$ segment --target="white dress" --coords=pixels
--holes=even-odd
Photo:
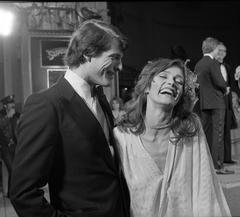
[[[129,188],[131,201],[131,213],[132,217],[200,217],[222,217],[231,216],[228,206],[219,181],[214,169],[204,134],[202,128],[196,137],[180,140],[177,145],[169,141],[164,172],[161,172],[153,159],[143,146],[139,137],[131,133],[122,132],[118,128],[114,128],[114,133],[117,141],[123,168],[127,183]],[[170,138],[174,135],[171,130]]]

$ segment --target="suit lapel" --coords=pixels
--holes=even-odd
[[[95,147],[98,152],[112,169],[116,169],[114,161],[109,148],[108,145],[105,135],[101,126],[95,116],[89,108],[84,101],[74,90],[68,82],[64,79],[63,83],[64,89],[63,88],[60,92],[64,94],[60,97],[60,101],[63,106],[65,110],[77,124],[79,128],[80,131],[84,133],[89,140],[93,143]]]
[[[119,154],[118,149],[116,146],[115,139],[113,134],[113,130],[114,124],[112,112],[105,95],[104,96],[103,91],[100,91],[100,94],[98,94],[98,99],[104,113],[106,118],[109,131],[109,141],[111,146],[113,147],[114,151],[115,162],[118,170],[120,173],[120,158]]]

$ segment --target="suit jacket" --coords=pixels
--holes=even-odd
[[[226,83],[230,88],[230,93],[223,98],[225,98],[226,108],[226,109],[229,114],[225,116],[230,120],[226,120],[226,121],[230,121],[230,123],[229,125],[231,129],[233,129],[237,128],[237,121],[234,112],[233,108],[232,95],[232,91],[235,91],[236,87],[235,84],[236,86],[235,80],[232,80],[234,76],[229,65],[225,63],[222,64],[225,66],[227,74],[227,79]]]
[[[234,71],[232,71],[232,69],[228,64],[224,63],[225,66],[227,70],[228,78],[229,86],[231,87],[231,91],[234,91],[238,96],[240,99],[240,90],[238,86],[238,81],[235,80],[234,75]]]
[[[13,168],[10,192],[10,198],[19,216],[20,217],[61,217],[65,216],[78,217],[91,217],[95,216],[102,217],[129,217],[129,195],[119,162],[119,157],[112,134],[113,123],[113,119],[110,107],[104,94],[98,94],[99,101],[106,116],[109,125],[110,135],[110,142],[115,151],[115,157],[112,156],[104,133],[101,126],[81,97],[77,94],[66,80],[63,77],[56,85],[40,93],[34,94],[27,99],[18,127],[18,143]],[[50,204],[44,199],[43,191],[39,189],[47,184],[49,185]]]
[[[198,78],[199,87],[200,103],[200,108],[201,110],[210,109],[224,109],[225,107],[224,93],[226,92],[226,88],[227,86],[221,74],[220,67],[219,63],[215,60],[211,59],[209,56],[203,56],[201,60],[196,64],[195,69],[196,74],[197,72]]]

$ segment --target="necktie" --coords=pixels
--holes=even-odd
[[[90,89],[91,95],[91,97],[93,97],[97,96],[98,92],[98,88],[95,84],[93,87],[92,85]]]
[[[94,99],[93,104],[93,109],[100,124],[102,128],[104,133],[109,146],[110,150],[112,154],[113,155],[114,155],[114,151],[112,146],[110,146],[109,137],[109,130],[106,118],[108,118],[105,115],[99,102],[99,100],[98,98],[101,90],[97,88],[92,92],[96,95],[92,98]]]

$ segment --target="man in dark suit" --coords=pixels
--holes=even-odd
[[[224,130],[225,110],[226,108],[224,99],[224,95],[230,92],[221,74],[219,63],[215,59],[218,52],[218,47],[219,41],[214,38],[208,37],[203,41],[202,46],[203,57],[198,62],[195,67],[195,71],[198,76],[199,90],[201,117],[202,122],[203,126],[209,146],[213,161],[215,169],[218,174],[228,174],[233,172],[224,169],[223,159],[224,161]]]
[[[226,47],[221,41],[218,47],[218,53],[216,57],[216,59],[220,64],[220,69],[223,77],[226,83],[226,84],[230,89],[229,93],[224,96],[226,105],[225,117],[224,136],[224,163],[233,164],[237,162],[232,160],[231,143],[231,128],[237,127],[236,119],[234,115],[233,107],[232,102],[232,91],[234,83],[231,82],[230,77],[230,69],[229,65],[224,62],[224,58],[226,57],[227,51]]]
[[[20,114],[20,113],[16,111],[15,106],[15,104],[14,95],[9,95],[0,100],[0,104],[2,105],[2,108],[0,112],[0,152],[2,156],[2,158],[7,168],[8,174],[8,188],[10,182],[12,166],[14,155],[15,149],[17,142],[16,133],[16,129]],[[8,192],[5,193],[8,195]]]
[[[110,107],[102,90],[102,86],[109,86],[116,72],[122,69],[121,61],[126,44],[124,36],[114,27],[99,20],[89,20],[82,23],[73,35],[68,47],[65,57],[65,61],[69,68],[59,82],[48,89],[30,96],[26,101],[18,127],[18,144],[16,150],[12,174],[12,180],[10,188],[10,199],[19,217],[121,217],[129,217],[129,194],[119,161],[119,154],[115,144],[112,131],[113,125],[113,118]],[[48,184],[49,188],[50,203],[45,199],[43,190],[40,189]]]

